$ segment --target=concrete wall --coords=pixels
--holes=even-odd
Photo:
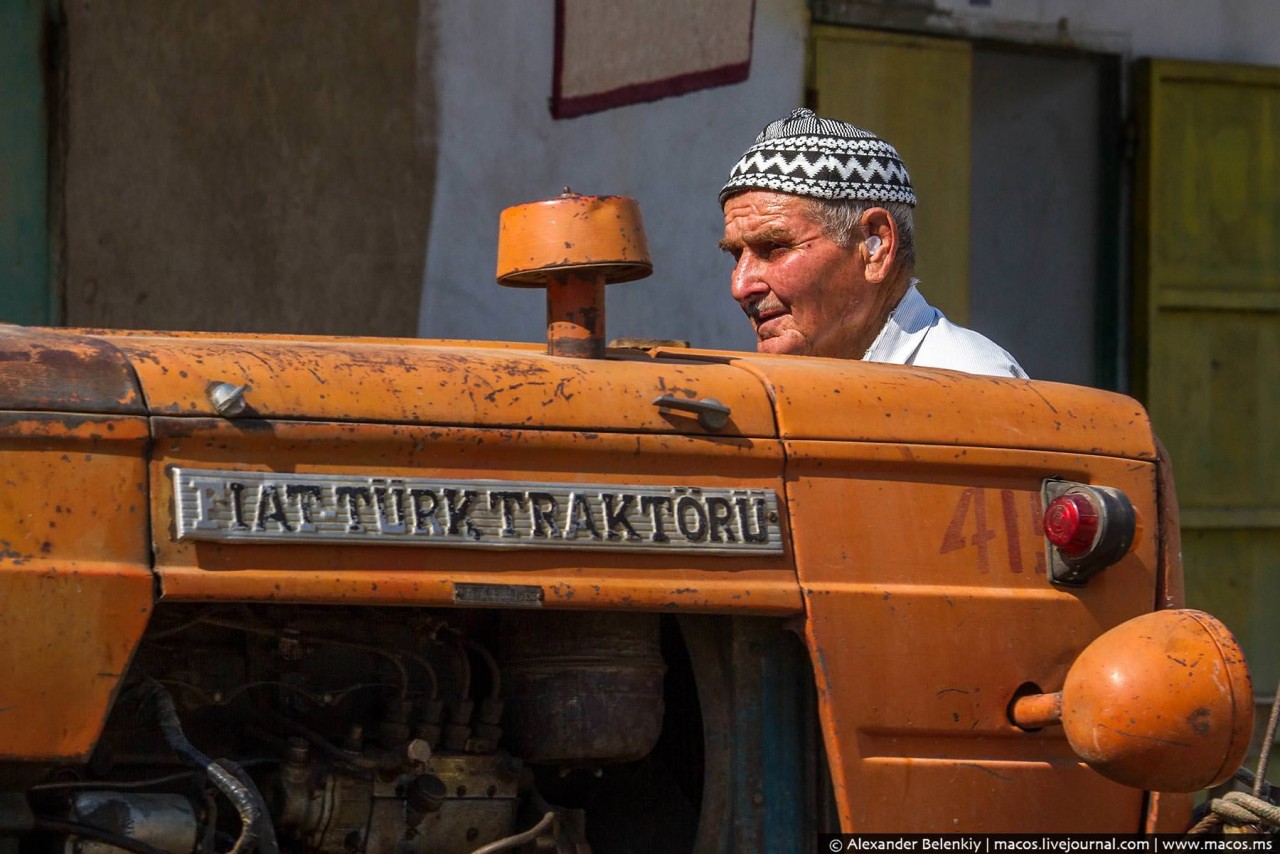
[[[68,49],[65,142],[65,322],[70,325],[412,335],[415,331],[432,186],[434,87],[418,76],[434,39],[417,0],[327,3],[222,0],[217,3],[177,3],[161,0],[116,3],[64,0]]]

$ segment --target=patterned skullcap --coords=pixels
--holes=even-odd
[[[826,199],[853,199],[881,202],[895,201],[914,206],[917,201],[905,166],[894,148],[873,134],[842,121],[820,117],[807,108],[798,108],[788,117],[768,124],[735,165],[718,197],[721,205],[734,193],[750,189],[762,189]]]

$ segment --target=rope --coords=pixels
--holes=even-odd
[[[1259,762],[1252,790],[1253,797],[1260,797],[1261,789],[1265,781],[1267,767],[1271,750],[1274,744],[1274,739],[1280,714],[1280,684],[1275,691],[1271,712],[1261,748]]]
[[[1280,685],[1278,685],[1263,740],[1256,772],[1250,776],[1242,768],[1236,775],[1246,779],[1252,775],[1251,793],[1232,791],[1219,798],[1212,799],[1208,804],[1209,812],[1186,833],[1190,835],[1201,835],[1214,832],[1224,825],[1234,827],[1247,827],[1260,830],[1264,827],[1280,831],[1280,807],[1264,799],[1264,795],[1269,795],[1271,788],[1265,780],[1269,759],[1280,717]]]
[[[1264,825],[1280,830],[1280,807],[1243,792],[1228,792],[1221,798],[1212,799],[1209,804],[1211,812],[1188,831],[1188,835],[1201,835],[1211,833],[1223,826]]]

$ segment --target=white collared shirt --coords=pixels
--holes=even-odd
[[[1010,354],[982,335],[948,321],[941,311],[928,304],[916,287],[917,280],[913,280],[909,289],[891,314],[874,342],[863,357],[864,361],[951,369],[976,374],[1027,378],[1027,374]]]

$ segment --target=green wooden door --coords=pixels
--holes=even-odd
[[[1136,67],[1140,138],[1135,204],[1135,316],[1134,389],[1143,398],[1172,457],[1179,498],[1188,603],[1221,616],[1244,644],[1260,699],[1270,697],[1280,675],[1280,349],[1280,69],[1153,60]]]
[[[0,322],[43,324],[53,321],[50,293],[46,103],[42,63],[46,0],[8,0],[0,3]]]

